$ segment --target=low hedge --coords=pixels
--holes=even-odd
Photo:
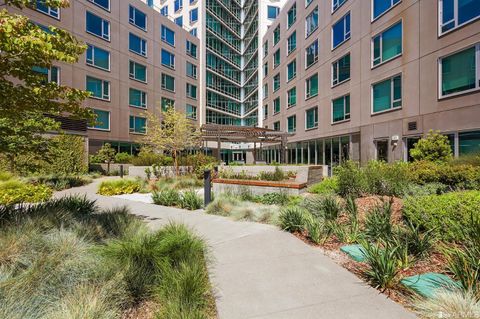
[[[114,195],[129,194],[140,191],[141,187],[140,181],[129,179],[118,179],[120,180],[103,181],[100,185],[97,193],[101,195],[110,196]]]
[[[409,164],[409,177],[415,184],[441,183],[446,185],[453,189],[467,190],[472,189],[480,189],[480,170],[479,168],[469,164],[458,164],[436,163],[424,161],[419,161]]]
[[[461,191],[447,193],[440,195],[433,195],[413,197],[409,197],[404,201],[403,214],[406,219],[426,230],[432,230],[442,239],[446,241],[461,241],[463,236],[463,232],[470,227],[472,216],[475,218],[480,218],[480,191]]]
[[[0,183],[0,205],[11,205],[19,203],[31,203],[42,202],[47,200],[51,198],[52,194],[52,190],[48,186],[40,184],[36,185],[29,184],[18,180],[13,179],[8,181]]]

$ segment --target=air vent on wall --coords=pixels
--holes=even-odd
[[[417,130],[417,122],[415,121],[413,122],[408,122],[408,130],[411,131]]]

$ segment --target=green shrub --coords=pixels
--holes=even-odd
[[[203,180],[198,179],[195,175],[191,176],[193,177],[187,176],[176,177],[173,181],[173,187],[177,189],[182,189],[195,188],[202,187],[203,185]]]
[[[403,162],[397,162],[389,164],[382,161],[369,161],[367,165],[362,169],[367,186],[367,192],[370,194],[392,196],[399,196],[403,195],[404,191],[408,186],[410,182],[408,172],[408,164]]]
[[[114,162],[116,163],[120,163],[124,164],[126,163],[130,163],[130,162],[133,157],[133,156],[128,153],[124,152],[118,152],[120,153],[116,153],[115,156]]]
[[[160,154],[156,153],[150,148],[146,147],[142,147],[140,151],[137,155],[138,156],[133,157],[130,162],[134,165],[137,166],[151,166],[160,162],[164,156]]]
[[[320,182],[311,186],[308,190],[311,193],[325,195],[331,194],[335,194],[339,192],[339,188],[338,179],[336,176],[328,178],[329,177],[325,178]]]
[[[254,201],[257,202],[267,205],[278,205],[283,206],[289,204],[291,200],[291,196],[290,196],[285,192],[280,192],[276,193],[268,193],[254,197]]]
[[[8,181],[14,178],[13,174],[9,173],[11,172],[4,171],[0,171],[0,182],[3,182]]]
[[[263,171],[258,174],[258,178],[259,180],[270,181],[282,181],[287,179],[288,177],[288,175],[281,169],[277,166],[276,166],[273,172],[271,172]]]
[[[193,173],[198,179],[203,180],[204,170],[208,169],[212,169],[219,164],[219,160],[216,157],[205,155],[202,153],[196,153],[198,154],[188,155],[180,158],[179,163],[184,166],[192,166],[193,170]]]
[[[180,204],[181,208],[187,209],[190,210],[196,210],[201,208],[203,204],[202,198],[200,198],[197,194],[195,190],[187,190],[182,193],[180,197]]]
[[[463,237],[462,229],[466,229],[470,226],[471,216],[477,216],[480,206],[480,191],[463,191],[461,192],[453,192],[440,195],[434,195],[415,197],[409,197],[404,201],[403,214],[413,225],[419,226],[421,230],[430,230],[440,238],[447,241],[461,241]]]
[[[447,192],[451,189],[446,185],[442,184],[442,183],[435,182],[433,183],[428,183],[421,185],[410,183],[405,189],[403,193],[404,197],[411,196],[420,196],[435,195],[439,195]]]
[[[176,206],[180,204],[180,193],[176,190],[172,188],[166,188],[157,192],[153,192],[152,195],[152,199],[154,203],[155,204],[165,206]]]
[[[437,162],[446,162],[452,158],[452,150],[447,136],[442,134],[438,131],[430,130],[427,135],[414,144],[414,147],[410,151],[410,156],[415,160]]]
[[[393,232],[393,226],[391,221],[392,209],[392,203],[388,201],[371,209],[366,215],[365,222],[365,227],[364,232],[367,239],[374,241],[381,239],[388,242],[392,236]]]
[[[389,244],[383,246],[365,241],[362,244],[364,251],[365,261],[369,267],[368,269],[364,271],[364,275],[373,287],[384,291],[387,289],[394,287],[397,282],[398,267],[398,263],[396,255],[397,253],[397,248]]]
[[[301,206],[308,210],[311,214],[319,219],[326,221],[332,221],[337,219],[341,211],[341,205],[337,197],[332,195],[323,196],[317,195],[311,195],[313,196],[306,197],[301,204]]]
[[[423,161],[420,161],[409,164],[409,171],[410,179],[415,183],[422,185],[430,183],[440,183],[445,185],[452,189],[479,189],[480,185],[480,170],[476,167],[471,165],[465,164],[454,165],[450,164],[438,164],[431,162]]]
[[[288,207],[282,210],[279,216],[279,225],[283,230],[291,232],[302,232],[306,227],[309,220],[310,213],[304,209],[299,207],[291,206],[293,207]]]
[[[480,153],[476,152],[478,153],[465,154],[458,157],[454,158],[451,159],[450,164],[455,165],[469,165],[479,167],[480,165]]]
[[[129,179],[118,179],[105,181],[101,183],[97,192],[98,194],[108,196],[134,193],[139,191],[141,187],[141,183],[137,180]]]
[[[48,186],[42,185],[34,185],[30,184],[14,179],[4,182],[0,182],[0,205],[11,205],[19,203],[31,203],[42,202],[47,200],[51,198],[52,194],[52,190]]]
[[[350,196],[359,197],[367,192],[367,182],[363,173],[359,166],[359,164],[350,160],[343,163],[339,166],[335,167],[335,174],[338,179],[338,193],[344,197]]]
[[[36,176],[30,177],[26,179],[29,183],[36,184],[44,184],[49,187],[57,191],[85,185],[91,183],[92,179],[88,176],[74,175],[65,175],[67,176],[59,175],[43,175],[41,176]]]

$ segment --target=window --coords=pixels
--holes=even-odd
[[[189,104],[187,104],[186,107],[185,114],[186,112],[186,117],[190,119],[196,120],[197,118],[197,107]]]
[[[183,16],[178,16],[180,17],[175,18],[175,22],[178,26],[183,27]]]
[[[194,36],[197,37],[197,28],[192,28],[189,33]]]
[[[347,95],[333,100],[332,103],[332,123],[340,122],[345,121],[350,119],[350,97],[351,96]]]
[[[274,20],[278,15],[280,10],[278,7],[274,6],[267,5],[267,15],[268,19]]]
[[[273,79],[273,92],[277,91],[280,87],[280,73],[279,73],[275,75]]]
[[[173,69],[175,68],[175,56],[171,53],[163,49],[161,51],[161,61],[162,65],[166,66]]]
[[[307,79],[305,89],[306,89],[305,98],[307,99],[312,97],[317,96],[318,92],[318,74],[314,74],[314,75]]]
[[[268,84],[264,84],[263,89],[263,99],[266,99],[268,96]]]
[[[306,33],[305,31],[306,36],[304,37],[307,37],[315,31],[318,27],[318,7],[314,7],[316,8],[306,17],[305,26],[305,27]]]
[[[50,68],[37,67],[33,67],[33,71],[37,72],[38,73],[44,77],[44,81],[45,83],[49,83],[54,82],[52,83],[60,84],[60,74],[59,76],[60,71],[58,67],[53,66],[49,69]]]
[[[280,101],[280,97],[278,97],[274,99],[273,104],[273,113],[274,115],[280,112],[281,108]]]
[[[375,141],[376,151],[376,160],[381,161],[388,162],[388,156],[389,144],[389,140],[377,140]]]
[[[188,76],[196,79],[197,77],[197,66],[187,61],[186,64],[186,75]]]
[[[332,49],[334,49],[344,42],[350,38],[350,11],[332,26]]]
[[[458,134],[459,142],[459,155],[475,154],[479,154],[480,152],[480,131],[473,131],[471,132],[461,132]]]
[[[168,91],[174,92],[175,90],[175,79],[174,77],[164,73],[162,73],[161,80],[161,88]]]
[[[332,86],[334,86],[344,82],[350,79],[350,53],[349,53],[338,60],[332,63]]]
[[[402,54],[402,22],[399,22],[379,34],[372,39],[372,66],[375,66],[392,59]]]
[[[147,82],[147,71],[146,66],[130,60],[129,63],[129,77],[132,79],[137,80],[143,82]]]
[[[296,115],[294,115],[287,118],[287,131],[290,133],[292,133],[296,131]]]
[[[443,97],[479,89],[480,87],[480,69],[479,65],[480,57],[480,44],[463,50],[442,58],[439,60],[440,90],[440,97]]]
[[[268,76],[268,63],[267,61],[264,65],[263,69],[264,73],[264,77]]]
[[[346,0],[332,0],[332,12],[336,11],[336,10],[346,2]]]
[[[267,104],[265,105],[264,106],[264,119],[267,119],[268,117],[268,112],[269,114],[268,109],[268,104]]]
[[[291,80],[296,77],[296,60],[294,60],[288,64],[287,67],[287,82]]]
[[[187,40],[186,43],[186,53],[190,56],[196,58],[197,58],[197,45],[193,43],[192,42]]]
[[[276,121],[278,122],[274,122],[273,125],[273,130],[278,131],[280,131],[280,121]]]
[[[305,7],[308,7],[310,3],[314,2],[312,1],[314,0],[305,0]]]
[[[169,28],[163,25],[161,27],[161,40],[167,43],[172,46],[176,45],[175,44],[175,32],[173,31]]]
[[[175,0],[174,3],[174,11],[176,12],[182,9],[183,7],[183,0]]]
[[[110,10],[110,0],[88,0],[88,1],[93,3],[102,8],[108,11]]]
[[[129,5],[129,22],[134,25],[143,30],[147,30],[147,17],[145,13],[136,8],[131,5]]]
[[[274,68],[278,66],[281,62],[280,55],[280,49],[278,49],[274,54]]]
[[[306,59],[305,57],[306,63],[306,68],[309,68],[310,66],[318,61],[319,49],[318,43],[318,39],[316,39],[313,43],[309,45],[306,50]]]
[[[162,97],[161,100],[161,107],[162,111],[166,111],[168,109],[175,106],[175,101],[171,99],[164,97]]]
[[[378,83],[372,85],[372,113],[375,113],[401,108],[402,104],[402,94],[401,75],[398,75]]]
[[[87,32],[102,38],[106,40],[110,40],[110,25],[109,21],[105,20],[100,17],[93,14],[87,11],[86,14],[86,30]]]
[[[268,41],[266,41],[263,45],[263,58],[265,58],[268,54]]]
[[[132,133],[141,134],[145,134],[146,132],[146,118],[130,115],[129,124],[129,132]]]
[[[305,127],[306,129],[310,129],[318,127],[318,107],[316,107],[306,110],[305,115]]]
[[[145,39],[139,37],[132,33],[129,33],[129,49],[130,51],[145,57],[147,56],[147,43]]]
[[[91,66],[93,66],[106,70],[110,70],[110,52],[107,51],[97,47],[90,44],[88,44],[86,55],[86,63]]]
[[[386,12],[397,4],[402,0],[372,0],[372,20],[374,20],[385,13]]]
[[[461,26],[480,18],[480,2],[473,0],[439,0],[439,10],[440,30],[440,34],[445,33]]]
[[[166,5],[160,9],[160,14],[164,16],[168,16],[168,4]]]
[[[296,3],[294,3],[287,13],[287,28],[289,28],[295,23],[296,19]]]
[[[92,92],[91,93],[90,97],[105,100],[109,100],[110,98],[110,82],[106,81],[89,76],[86,76],[86,91]]]
[[[287,91],[287,108],[289,108],[295,106],[297,102],[296,87],[294,87]]]
[[[280,25],[279,25],[274,29],[273,34],[273,46],[275,46],[280,40]]]
[[[45,0],[37,0],[36,3],[36,10],[40,12],[44,13],[54,18],[58,19],[60,15],[59,12],[59,8],[54,8],[50,7],[45,4]]]
[[[102,110],[94,109],[92,109],[93,112],[95,116],[95,122],[93,126],[89,126],[90,129],[94,129],[101,130],[109,131],[110,129],[110,112]]]
[[[189,15],[189,21],[190,23],[194,23],[194,22],[198,21],[198,8],[193,8],[195,9],[190,10]]]
[[[197,99],[197,86],[193,85],[189,83],[187,83],[186,86],[186,93],[187,97],[194,99]]]
[[[294,31],[287,40],[287,55],[289,54],[296,49],[296,31]]]
[[[131,88],[129,88],[129,105],[135,107],[146,108],[147,106],[147,93],[143,91],[137,89]]]

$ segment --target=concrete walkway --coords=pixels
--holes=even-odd
[[[189,211],[122,199],[102,196],[95,194],[99,180],[89,185],[56,193],[56,197],[66,194],[85,194],[90,198],[95,199],[103,207],[128,206],[134,214],[146,216],[153,229],[172,221],[185,223],[206,240],[211,250],[212,260],[209,266],[210,276],[215,289],[219,319],[240,319],[259,318],[278,319],[287,318],[344,319],[407,319],[415,316],[367,285],[323,254],[320,250],[307,245],[289,233],[284,232],[273,226],[247,222],[237,222],[223,217],[204,214],[200,211]]]

